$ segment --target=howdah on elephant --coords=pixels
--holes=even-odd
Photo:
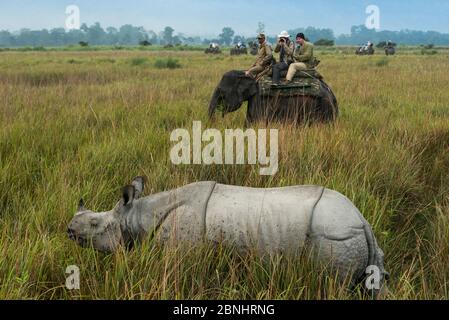
[[[309,248],[314,254],[314,259],[332,266],[332,270],[343,279],[352,279],[354,285],[364,278],[367,268],[376,268],[378,272],[378,281],[382,282],[388,275],[384,268],[384,255],[377,243],[376,238],[370,225],[351,201],[340,193],[318,186],[297,186],[265,189],[223,185],[212,181],[195,183],[173,190],[143,197],[144,181],[143,177],[136,177],[132,183],[122,189],[122,197],[112,210],[99,213],[86,209],[82,201],[67,230],[69,238],[84,247],[92,247],[100,251],[112,253],[123,246],[131,247],[134,242],[151,238],[163,245],[181,245],[194,246],[202,243],[221,244],[234,248],[241,252],[256,252],[262,256],[275,254],[296,255]]]
[[[335,120],[338,115],[338,106],[336,96],[315,69],[298,72],[291,84],[273,87],[270,75],[265,76],[257,80],[245,75],[244,71],[231,71],[226,73],[215,90],[209,105],[209,117],[213,118],[215,112],[220,111],[224,114],[234,112],[241,108],[242,104],[246,101],[248,102],[247,115],[247,123],[253,123],[261,121],[266,123],[277,122],[290,123],[296,125],[315,122],[329,122]]]

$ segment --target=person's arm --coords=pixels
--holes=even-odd
[[[279,53],[281,49],[281,44],[278,42],[274,51],[275,53]]]
[[[291,43],[288,45],[286,44],[284,45],[286,54],[289,56],[292,56],[294,52],[294,47],[293,43]]]
[[[294,56],[295,61],[300,62],[306,62],[310,60],[313,56],[313,47],[311,46],[305,46],[304,51],[301,55],[298,51]]]
[[[263,60],[263,65],[269,64],[271,61],[273,57],[273,53],[271,47],[267,45],[265,47],[265,54],[266,54],[264,59]]]

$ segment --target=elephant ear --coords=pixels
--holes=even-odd
[[[243,92],[249,87],[246,85],[241,85],[251,78],[245,77],[244,72],[240,71],[230,71],[225,74],[222,79],[220,83],[215,91],[209,106],[209,116],[213,115],[217,108],[221,106],[223,107],[223,112],[228,113],[236,111],[240,108],[244,100],[244,96]]]
[[[253,97],[258,94],[259,94],[259,87],[257,82],[255,81],[253,81],[249,89],[248,95],[249,93],[249,97],[248,99]]]
[[[246,78],[240,79],[238,87],[238,92],[239,100],[243,102],[243,101],[247,101],[254,97],[258,92],[258,86],[257,82],[253,79],[248,77],[244,77]]]

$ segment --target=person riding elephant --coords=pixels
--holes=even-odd
[[[256,62],[252,66],[252,67],[244,73],[248,76],[254,79],[262,72],[265,70],[268,65],[272,62],[273,56],[272,50],[270,46],[267,42],[265,34],[262,33],[258,35],[259,47],[258,53],[256,58]]]
[[[305,40],[305,35],[302,33],[298,33],[296,37],[296,42],[299,46],[294,50],[293,57],[294,61],[289,67],[286,79],[286,84],[290,83],[294,77],[297,71],[306,70],[315,67],[314,48],[313,44]]]
[[[273,67],[273,85],[280,85],[281,73],[283,71],[287,70],[292,62],[293,64],[293,55],[295,48],[294,43],[290,40],[290,36],[287,31],[283,31],[278,37],[279,40],[275,49],[275,53],[279,53],[280,55],[279,63],[275,64]]]
[[[240,49],[238,50],[242,49],[246,48],[246,47],[242,42],[238,42],[235,47],[235,49]]]

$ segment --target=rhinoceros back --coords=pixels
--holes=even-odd
[[[303,247],[308,236],[313,211],[324,190],[322,187],[312,186],[303,186],[269,189],[257,189],[216,184],[207,206],[206,217],[206,238],[211,241],[233,245],[239,249],[256,249],[261,252],[268,253],[297,251]]]

